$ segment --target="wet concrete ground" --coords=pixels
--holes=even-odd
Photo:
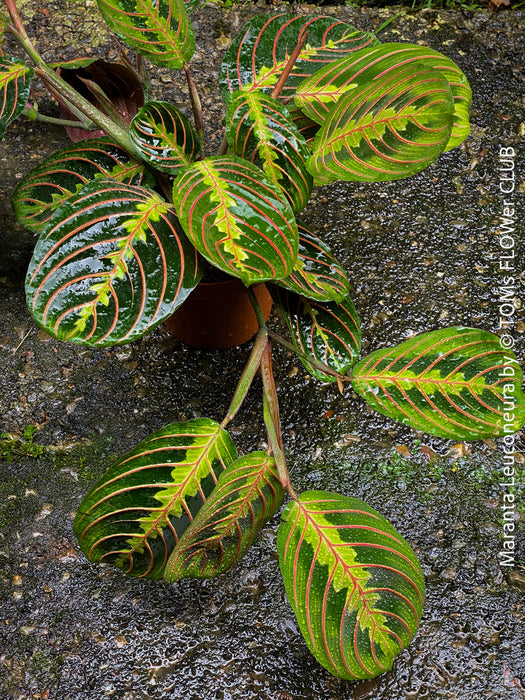
[[[131,699],[238,700],[410,700],[472,699],[521,700],[525,697],[523,569],[510,573],[498,564],[501,533],[501,446],[497,441],[463,444],[429,438],[370,413],[352,392],[318,385],[284,352],[276,352],[275,364],[286,444],[296,490],[319,488],[362,497],[388,517],[415,548],[426,576],[427,600],[419,635],[384,677],[357,684],[338,681],[321,668],[309,654],[284,595],[275,552],[276,520],[270,522],[244,560],[230,572],[211,582],[184,581],[174,586],[127,579],[118,571],[89,564],[79,552],[72,530],[73,515],[88,487],[117,456],[166,423],[204,415],[221,420],[228,404],[233,374],[239,374],[250,348],[213,352],[188,350],[161,328],[133,345],[105,350],[86,350],[53,341],[36,329],[24,306],[23,279],[35,240],[13,221],[9,200],[16,183],[39,159],[67,142],[60,129],[18,121],[0,146],[0,219],[2,223],[0,254],[0,380],[1,430],[11,434],[10,453],[0,466],[0,698],[73,700]],[[411,180],[379,185],[335,185],[317,191],[304,217],[322,235],[350,272],[366,350],[400,342],[413,333],[459,324],[498,330],[497,228],[502,205],[497,174],[499,145],[515,147],[520,178],[516,193],[523,234],[524,110],[523,56],[525,13],[424,12],[395,18],[380,38],[425,42],[455,59],[469,77],[474,93],[473,132],[469,142]],[[210,150],[220,139],[222,107],[215,84],[220,56],[245,19],[261,9],[236,12],[209,7],[197,14],[195,22],[199,49],[194,63],[208,121]],[[84,37],[95,38],[100,54],[117,56],[85,3],[61,2],[38,9],[29,2],[30,29],[41,47],[61,46],[61,58],[86,52]],[[240,451],[250,451],[264,440],[258,383],[231,430]],[[323,9],[364,29],[377,29],[395,10]],[[155,71],[154,96],[181,101],[183,84],[167,71]],[[30,424],[39,427],[34,441],[44,449],[34,458],[16,440]],[[513,329],[518,356],[524,358],[525,325],[520,311]],[[520,436],[517,457],[523,470],[525,444]],[[525,559],[522,533],[516,560]],[[515,249],[523,264],[523,238]],[[523,295],[523,274],[515,305]],[[299,13],[317,11],[302,4]]]

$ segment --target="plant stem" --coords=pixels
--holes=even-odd
[[[266,328],[266,324],[262,310],[255,294],[251,287],[247,287],[247,292],[253,307],[260,328]]]
[[[226,133],[225,134],[220,145],[218,150],[217,153],[218,156],[227,154],[228,148],[228,141]]]
[[[95,125],[72,120],[67,120],[53,117],[42,114],[37,111],[32,107],[22,110],[22,115],[33,121],[39,121],[45,123],[53,124],[65,127],[79,128],[88,131],[92,130]]]
[[[236,388],[227,413],[221,424],[221,428],[225,428],[228,423],[234,418],[241,406],[247,394],[260,365],[262,355],[265,349],[268,339],[266,327],[261,327],[258,332],[249,358]]]
[[[43,61],[33,45],[27,34],[26,30],[21,17],[18,11],[14,0],[4,0],[4,3],[8,11],[12,24],[7,26],[7,28],[15,37],[36,65],[40,65]]]
[[[40,66],[34,70],[42,79],[49,91],[60,101],[65,100],[101,129],[117,143],[135,158],[140,161],[143,160],[135,148],[128,135],[128,131],[118,124],[98,109],[75,90],[64,80],[51,69],[45,63],[41,62]]]
[[[271,96],[273,99],[277,99],[281,93],[288,78],[294,66],[305,43],[308,35],[307,30],[302,36],[300,35],[299,39],[282,72],[277,83],[272,91]]]
[[[188,65],[184,64],[184,69],[187,81],[190,99],[198,138],[202,145],[203,142],[204,132],[204,122],[201,103],[195,83],[192,77]]]
[[[261,371],[263,382],[263,403],[264,419],[269,441],[275,460],[281,484],[288,492],[293,499],[297,501],[298,499],[297,495],[291,484],[283,447],[280,423],[278,399],[272,370],[271,347],[271,341],[268,340],[261,358]]]
[[[136,55],[137,69],[143,89],[144,95],[144,99],[145,103],[149,101],[149,93],[151,89],[151,78],[146,66],[144,58],[141,54],[137,53]]]
[[[32,43],[28,36],[14,0],[4,0],[12,23],[8,28],[24,50],[36,65],[35,73],[40,77],[51,94],[60,102],[65,102],[73,107],[75,113],[80,112],[82,116],[92,122],[101,129],[136,159],[143,160],[130,140],[126,130],[99,110],[75,90],[52,69],[44,61]]]
[[[299,357],[304,360],[317,369],[327,374],[336,377],[339,381],[347,382],[352,380],[352,374],[343,375],[322,362],[303,353],[292,344],[273,331],[269,330],[268,332],[269,336],[283,347],[291,351]]]

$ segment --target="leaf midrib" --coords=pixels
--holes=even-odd
[[[495,384],[486,384],[481,377],[475,381],[460,381],[448,380],[447,378],[439,379],[419,377],[403,377],[381,374],[366,374],[364,375],[356,374],[354,379],[364,381],[370,384],[374,383],[387,382],[395,384],[403,383],[422,384],[435,384],[439,386],[447,386],[456,387],[465,386],[471,388],[475,388],[479,387],[485,389],[493,390],[502,381],[498,380]],[[487,372],[491,370],[492,368],[488,368]]]

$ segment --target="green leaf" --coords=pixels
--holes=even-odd
[[[251,162],[260,167],[271,181],[284,192],[295,212],[299,211],[306,206],[313,187],[313,180],[306,168],[306,162],[310,155],[306,142],[301,136],[292,121],[288,110],[277,101],[260,91],[246,92],[237,91],[233,95],[227,110],[227,133],[228,143],[234,154]]]
[[[151,435],[113,465],[93,487],[83,500],[75,518],[74,529],[82,551],[90,561],[108,563],[121,569],[129,575],[157,579],[162,577],[167,561],[177,542],[215,487],[221,472],[237,458],[237,451],[228,433],[212,420],[203,418],[169,425]]]
[[[324,668],[339,678],[354,680],[374,677],[389,670],[396,655],[410,643],[419,625],[423,606],[424,582],[419,564],[410,546],[383,516],[359,499],[321,491],[310,491],[300,495],[299,500],[290,502],[283,513],[277,541],[280,565],[288,598],[310,651]]]
[[[281,309],[295,348],[302,354],[326,365],[340,374],[345,375],[355,363],[360,351],[361,337],[358,318],[353,303],[347,295],[342,302],[319,303],[272,286],[271,291],[273,299]],[[301,361],[309,373],[323,382],[336,382],[336,378],[318,369],[301,356]]]
[[[240,279],[246,286],[256,282],[282,278],[291,273],[297,257],[298,234],[293,211],[281,190],[268,180],[260,169],[244,160],[233,156],[208,158],[194,163],[184,171],[174,183],[173,198],[181,224],[189,238],[201,254],[215,266]]]
[[[331,17],[322,16],[318,17],[288,14],[259,15],[248,22],[226,52],[221,67],[220,83],[223,99],[227,102],[230,94],[239,89],[246,91],[260,90],[272,92],[291,54],[299,41],[307,31],[308,37],[279,98],[286,99],[293,95],[297,85],[324,65],[365,47],[380,43],[373,34],[362,32],[347,24]]]
[[[24,109],[29,98],[31,81],[35,71],[16,58],[0,55],[0,139],[3,138],[7,126],[19,116]]]
[[[299,241],[298,257],[293,271],[290,275],[277,282],[278,285],[312,300],[325,302],[330,301],[341,301],[349,294],[349,283],[345,271],[339,262],[333,257],[328,246],[298,221]]]
[[[73,195],[78,193],[82,186],[93,180],[109,178],[127,184],[149,186],[154,184],[154,180],[143,165],[132,159],[126,151],[112,141],[109,137],[82,141],[57,151],[31,171],[16,188],[12,201],[16,217],[19,223],[27,229],[40,234],[48,224],[50,218],[56,209]]]
[[[5,32],[8,21],[8,17],[0,10],[0,56],[2,56],[3,52],[2,48],[5,37]]]
[[[436,70],[448,81],[454,101],[453,124],[451,136],[444,150],[450,150],[463,141],[470,132],[469,109],[472,94],[466,76],[452,60],[438,52],[420,45],[397,43],[390,43],[368,48],[321,69],[302,83],[297,89],[294,100],[304,113],[319,124],[323,124],[327,119],[334,104],[342,97],[350,92],[357,94],[366,87],[368,83],[384,77],[401,67],[416,63],[416,73],[423,65],[428,69]]]
[[[190,14],[194,12],[198,7],[205,4],[205,0],[184,0],[184,5],[187,13]]]
[[[278,477],[274,459],[263,452],[255,452],[236,460],[221,473],[216,487],[191,524],[179,540],[169,559],[164,575],[165,580],[173,582],[185,577],[200,578],[212,578],[227,570],[242,558],[253,542],[260,529],[273,515],[282,502],[284,493]]]
[[[502,349],[499,338],[490,332],[470,328],[452,327],[416,336],[395,347],[376,351],[359,362],[354,369],[353,387],[372,407],[380,413],[424,432],[441,437],[466,440],[482,439],[517,432],[525,423],[525,397],[522,391],[522,372],[513,353]]]
[[[200,143],[193,127],[187,118],[177,109],[169,103],[156,101],[145,104],[131,122],[130,129],[130,137],[139,152],[147,162],[157,169],[172,174],[176,176],[181,169],[187,167],[195,158],[200,150]]]
[[[108,26],[128,45],[157,65],[173,68],[180,68],[189,61],[195,51],[195,43],[193,31],[183,0],[97,0],[98,6]]]
[[[320,128],[320,125],[308,117],[298,108],[293,108],[290,104],[289,112],[294,125],[309,147],[313,141]]]
[[[401,63],[388,71],[381,61],[364,68],[358,78],[357,88],[344,93],[332,108],[311,146],[313,154],[308,163],[308,169],[316,179],[327,181],[341,180],[384,181],[405,178],[422,170],[435,160],[448,144],[452,127],[453,101],[448,82],[440,73],[416,61],[405,65]]]
[[[76,69],[85,68],[91,65],[96,62],[102,60],[95,57],[81,57],[64,61],[52,62],[47,64],[47,66],[54,69],[58,68],[65,69]]]
[[[38,325],[56,338],[86,345],[111,345],[135,340],[165,320],[183,302],[199,281],[201,275],[195,251],[179,228],[172,206],[148,189],[107,180],[95,180],[85,186],[58,209],[48,223],[36,246],[26,279],[26,291],[29,308]]]

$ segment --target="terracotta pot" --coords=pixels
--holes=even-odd
[[[232,279],[220,282],[200,283],[187,299],[164,324],[176,338],[190,346],[209,349],[226,349],[245,343],[259,331],[257,319],[245,287],[239,279]],[[272,305],[271,297],[263,282],[252,287],[262,309],[265,320],[269,317]]]

